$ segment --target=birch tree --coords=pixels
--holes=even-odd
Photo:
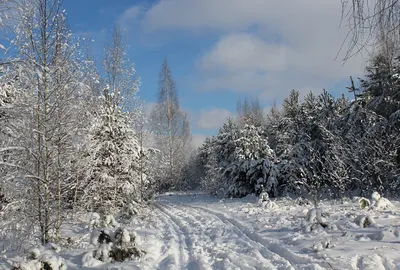
[[[24,213],[26,218],[33,218],[40,229],[40,242],[45,243],[59,238],[59,233],[63,218],[63,212],[66,208],[72,188],[72,174],[69,167],[75,151],[79,126],[76,122],[81,111],[81,91],[85,91],[77,53],[77,43],[73,41],[71,32],[67,29],[65,13],[61,8],[60,2],[55,0],[34,0],[20,10],[21,22],[15,27],[15,38],[11,44],[17,48],[19,60],[13,63],[8,71],[16,74],[18,89],[22,90],[20,99],[19,116],[14,119],[14,128],[19,138],[12,142],[25,150],[25,154],[13,164],[7,163],[2,166],[18,168],[18,174],[11,177],[19,179],[25,192],[24,200],[20,200],[20,204],[26,204],[20,207]]]
[[[348,49],[345,56],[345,60],[365,49],[367,45],[372,44],[376,47],[385,47],[392,42],[397,43],[400,39],[400,1],[396,0],[341,0],[342,6],[342,20],[347,20],[347,25],[349,28],[349,33],[346,38],[348,45]],[[399,49],[397,45],[397,54]]]
[[[165,169],[161,185],[165,185],[165,187],[173,187],[177,188],[177,181],[181,174],[182,169],[188,156],[188,152],[190,148],[191,137],[190,132],[189,122],[186,114],[180,110],[178,96],[175,82],[172,77],[171,71],[165,58],[159,75],[159,80],[158,101],[151,114],[152,127],[156,138],[156,147],[161,150],[164,156],[164,161]]]

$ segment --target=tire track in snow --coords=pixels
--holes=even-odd
[[[277,254],[270,251],[260,242],[254,240],[250,237],[239,227],[233,223],[227,220],[222,218],[213,212],[211,211],[205,211],[205,209],[198,207],[189,206],[182,204],[181,205],[190,209],[190,211],[195,211],[199,213],[204,216],[204,214],[210,215],[218,219],[222,223],[228,226],[238,237],[238,238],[243,239],[248,242],[251,246],[256,247],[257,252],[259,256],[266,260],[271,264],[273,264],[274,268],[281,269],[295,269],[288,259],[286,259]]]
[[[184,204],[179,204],[164,203],[163,207],[168,208],[175,216],[179,217],[180,222],[185,221],[188,225],[182,225],[191,230],[191,235],[202,238],[202,242],[198,241],[204,246],[196,248],[204,250],[214,255],[213,263],[212,265],[214,269],[242,269],[295,269],[286,261],[281,261],[278,263],[276,258],[272,258],[275,265],[271,262],[271,255],[267,259],[260,251],[261,245],[253,241],[247,237],[235,226],[229,223],[224,222],[216,216],[188,206]],[[215,241],[216,228],[223,229],[221,237],[225,234],[233,233],[234,238],[228,236],[229,246],[218,245]],[[243,248],[238,252],[234,249]],[[207,230],[213,227],[215,231]],[[229,252],[222,251],[229,248]],[[232,242],[233,239],[236,243]]]
[[[165,229],[169,232],[171,238],[175,236],[179,239],[174,238],[176,247],[172,247],[168,242],[169,249],[162,252],[167,255],[158,263],[157,269],[185,269],[189,260],[189,254],[186,239],[182,239],[185,237],[183,232],[180,229],[178,225],[171,221],[170,216],[162,210],[162,208],[155,204],[165,225]],[[174,253],[174,248],[176,248],[179,250],[179,254]],[[165,241],[165,235],[164,238]]]
[[[188,228],[182,224],[182,221],[173,214],[162,205],[156,203],[156,206],[161,213],[165,216],[168,221],[167,222],[177,229],[174,230],[178,236],[181,240],[181,248],[184,243],[186,253],[188,255],[184,263],[181,263],[181,269],[200,270],[210,269],[210,267],[207,267],[208,263],[200,257],[195,255],[193,251],[193,243],[190,236]]]
[[[351,267],[355,270],[392,270],[396,269],[392,262],[387,259],[388,258],[380,254],[375,254],[373,255],[357,255],[357,256],[353,258]]]
[[[234,226],[246,237],[252,241],[258,243],[264,247],[263,251],[263,255],[268,258],[270,254],[280,257],[283,261],[281,262],[286,262],[294,269],[299,269],[313,265],[318,265],[321,267],[331,267],[324,261],[318,261],[308,256],[302,256],[294,253],[288,249],[270,240],[268,240],[259,235],[258,233],[249,231],[249,229],[238,221],[233,218],[228,216],[224,213],[216,212],[215,211],[198,206],[192,206],[181,204],[191,209],[197,209],[204,212],[208,213],[217,217],[224,223],[228,223]],[[295,264],[296,268],[293,268]]]

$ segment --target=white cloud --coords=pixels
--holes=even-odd
[[[272,44],[265,42],[261,39],[252,35],[245,33],[228,35],[220,39],[210,52],[201,59],[200,65],[201,69],[206,70],[223,68],[225,70],[231,72],[242,72],[250,69],[256,71],[262,72],[269,71],[281,71],[285,69],[286,63],[286,50],[284,46]]]
[[[274,9],[275,4],[273,0],[269,1],[265,0],[249,0],[247,1],[239,0],[163,0],[155,4],[145,15],[143,23],[144,27],[149,30],[162,30],[174,28],[183,29],[203,28],[208,29],[220,29],[224,30],[239,29],[244,29],[254,24],[265,22],[265,17],[269,15],[268,9]]]
[[[222,125],[229,117],[233,116],[233,113],[225,109],[217,108],[211,108],[213,109],[205,110],[201,110],[197,122],[197,128],[206,129],[216,129],[222,126]]]
[[[129,29],[131,25],[137,21],[140,15],[143,10],[143,7],[141,6],[136,5],[129,8],[122,13],[117,20],[117,23],[124,29]]]
[[[207,135],[201,134],[192,134],[192,143],[194,147],[197,147],[201,146],[207,137]]]
[[[221,35],[218,41],[206,51],[198,61],[197,66],[204,89],[212,90],[225,89],[240,91],[259,91],[264,99],[282,99],[292,88],[307,89],[322,89],[348,78],[349,75],[358,76],[362,74],[364,67],[361,55],[350,59],[343,67],[341,59],[342,55],[335,61],[336,54],[340,49],[348,31],[345,27],[339,29],[342,9],[340,1],[334,0],[305,0],[287,1],[265,0],[161,0],[154,5],[144,14],[142,26],[149,31],[181,30],[191,32],[203,32],[208,35],[212,32]]]

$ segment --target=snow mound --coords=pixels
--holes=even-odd
[[[331,244],[330,240],[323,240],[325,241],[318,242],[314,242],[312,248],[313,251],[315,252],[319,252],[329,248],[335,247],[333,246],[335,245]]]
[[[389,200],[383,197],[382,197],[377,201],[376,201],[374,205],[374,209],[380,209],[382,210],[393,209],[394,206],[393,205]]]
[[[386,268],[384,265],[384,260],[383,262],[382,257],[376,254],[371,254],[373,255],[363,257],[361,261],[361,269],[368,270],[385,270]]]
[[[390,241],[397,240],[399,237],[399,230],[391,227],[388,227],[384,229],[377,234],[376,239],[376,240],[383,241]]]
[[[93,257],[94,256],[94,252],[87,252],[82,258],[82,262],[84,267],[96,267],[100,266],[105,263]]]

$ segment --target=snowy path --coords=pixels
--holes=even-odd
[[[325,267],[316,268],[323,261],[318,263],[307,256],[298,256],[271,240],[265,239],[255,232],[250,230],[236,219],[226,213],[219,212],[206,204],[198,205],[189,201],[179,202],[165,196],[159,199],[156,206],[160,218],[164,224],[164,238],[163,257],[158,265],[158,269],[279,269],[324,269]]]
[[[232,269],[247,270],[268,269],[291,270],[321,270],[326,269],[333,270],[400,270],[400,202],[396,202],[393,210],[371,211],[361,211],[357,203],[328,201],[321,202],[330,214],[330,220],[336,227],[331,229],[317,228],[311,231],[306,230],[303,223],[310,206],[297,204],[292,200],[283,198],[274,200],[275,207],[260,204],[255,196],[238,199],[220,199],[202,194],[181,194],[172,193],[158,196],[153,206],[146,208],[140,219],[133,218],[129,225],[125,224],[126,228],[138,234],[138,246],[147,253],[140,260],[93,264],[83,267],[86,255],[93,254],[95,246],[90,244],[89,216],[83,213],[77,221],[65,227],[64,234],[73,237],[75,245],[70,248],[63,248],[59,254],[66,262],[69,269],[86,269],[96,270],[100,269],[165,270],[204,270],[213,269],[217,270]],[[7,258],[11,258],[15,261],[20,261],[24,258],[10,252],[9,254],[0,254],[0,269],[10,269]],[[365,228],[359,226],[356,221],[360,214],[368,215],[375,220],[374,224]]]

